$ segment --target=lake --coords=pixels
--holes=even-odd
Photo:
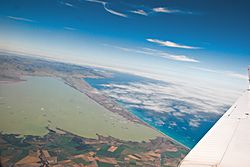
[[[24,77],[28,81],[14,83],[0,84],[0,130],[2,133],[26,135],[32,135],[41,136],[48,133],[46,127],[55,128],[57,127],[81,136],[91,138],[97,138],[96,134],[113,137],[125,140],[140,141],[152,139],[163,135],[149,127],[128,121],[119,115],[109,111],[92,100],[85,95],[65,84],[60,79],[47,77]]]

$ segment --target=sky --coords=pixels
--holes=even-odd
[[[250,2],[246,0],[157,0],[35,0],[0,0],[0,50],[4,52],[13,52],[27,55],[36,56],[74,63],[108,68],[132,73],[161,80],[186,83],[190,87],[213,88],[213,91],[220,92],[217,96],[230,96],[232,101],[247,87],[247,68],[250,63],[250,10],[248,9]]]

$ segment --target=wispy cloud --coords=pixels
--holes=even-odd
[[[165,7],[157,7],[153,8],[142,6],[127,4],[123,4],[127,10],[126,12],[131,13],[138,14],[136,15],[148,16],[152,15],[156,13],[160,13],[175,14],[194,14],[191,12],[176,9],[172,9]],[[108,12],[115,15],[122,17],[126,17],[127,19],[128,15],[127,14],[120,12],[116,11],[118,10],[111,9],[108,5],[110,5],[117,2],[113,1],[115,2],[111,2],[113,3],[102,0],[86,0],[84,1],[90,2],[102,4],[104,9]],[[70,7],[70,4],[69,5]]]
[[[141,15],[148,16],[148,13],[145,11],[141,9],[137,9],[139,10],[134,10],[130,12]]]
[[[87,0],[85,1],[96,3],[102,4],[104,9],[108,12],[114,15],[117,15],[118,16],[127,18],[128,16],[125,14],[114,10],[108,7],[108,2],[97,0]]]
[[[233,72],[227,72],[226,74],[229,76],[237,78],[246,80],[247,79],[248,79],[247,75],[245,75]]]
[[[200,61],[196,59],[183,55],[176,55],[164,52],[158,52],[159,56],[161,56],[161,57],[177,61],[188,62],[199,63]]]
[[[104,5],[104,9],[108,12],[115,15],[123,17],[127,17],[127,15],[113,10],[109,8],[108,9],[108,5],[106,2]]]
[[[74,7],[74,5],[70,3],[66,2],[63,4],[69,7]]]
[[[197,62],[195,63],[200,62],[198,60],[191,58],[188,57],[184,55],[177,55],[179,56],[175,55],[170,55],[169,58],[173,60],[181,61],[188,62]]]
[[[157,8],[153,8],[152,11],[158,13],[173,13],[188,14],[192,14],[192,12],[190,12],[174,9],[169,9],[165,7],[155,7]]]
[[[158,44],[162,46],[177,48],[188,49],[200,49],[200,47],[189,46],[187,45],[178,44],[174,42],[169,41],[165,41],[161,40],[148,38],[147,40],[146,38],[147,41]]]
[[[190,57],[183,55],[176,55],[165,52],[159,50],[148,48],[138,48],[136,49],[123,47],[115,46],[111,46],[116,48],[127,52],[131,52],[139,54],[143,54],[147,55],[160,57],[176,61],[189,62],[196,63],[200,62],[200,61]]]
[[[172,10],[162,7],[159,7],[151,9],[155,12],[162,13],[174,13],[178,11],[179,10]]]
[[[34,20],[26,18],[20,17],[11,16],[7,16],[8,18],[14,20],[19,21],[32,22],[36,22]]]
[[[247,80],[248,79],[247,75],[242,74],[230,71],[224,71],[211,69],[198,67],[190,67],[196,70],[203,71],[207,72],[214,73],[222,75],[231,77],[241,79]]]
[[[85,1],[98,3],[103,4],[103,3],[107,3],[107,2],[99,0],[85,0]]]
[[[158,7],[154,8],[146,8],[146,10],[138,9],[136,9],[129,12],[137,14],[147,16],[151,15],[155,13],[160,13],[175,14],[175,13],[178,14],[192,14],[192,12],[189,12],[175,9],[171,9],[164,7]]]
[[[65,30],[75,31],[76,29],[77,28],[69,27],[64,27]]]

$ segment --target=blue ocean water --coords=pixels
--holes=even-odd
[[[219,115],[210,114],[204,115],[205,119],[200,121],[199,127],[194,127],[190,126],[189,122],[194,118],[194,115],[186,113],[181,118],[176,116],[172,113],[167,112],[161,113],[163,112],[156,112],[151,110],[145,109],[143,107],[132,105],[130,103],[119,98],[114,98],[115,101],[127,109],[139,118],[153,127],[170,137],[189,148],[193,148],[195,145],[212,126],[219,118]],[[85,78],[84,80],[90,84],[93,87],[101,91],[108,89],[114,89],[111,87],[106,87],[105,84],[111,84],[128,85],[132,83],[139,83],[146,84],[150,83],[155,84],[163,84],[168,85],[168,83],[138,76],[119,72],[113,72],[112,77],[95,79],[91,78]],[[181,112],[174,107],[177,105],[188,105],[181,101],[173,101],[173,106],[176,112]],[[191,111],[193,106],[186,106],[189,107]],[[140,95],[136,94],[136,95],[140,100]],[[159,124],[159,122],[164,122],[164,124]],[[176,126],[172,126],[173,122]]]

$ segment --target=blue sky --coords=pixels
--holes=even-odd
[[[82,64],[102,66],[166,80],[178,80],[200,85],[221,88],[238,92],[246,88],[247,82],[247,67],[250,63],[250,12],[248,8],[250,2],[243,0],[235,1],[227,0],[115,0],[19,0],[0,0],[0,50],[18,52]]]

